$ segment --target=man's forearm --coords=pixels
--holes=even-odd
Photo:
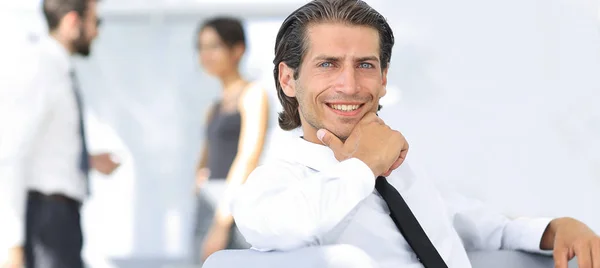
[[[236,223],[250,243],[263,249],[276,249],[283,250],[297,247],[321,232],[325,232],[337,224],[360,202],[366,197],[371,194],[374,188],[374,176],[368,166],[356,159],[341,162],[329,170],[311,175],[305,178],[293,178],[293,174],[287,174],[289,182],[281,183],[281,179],[269,174],[259,179],[253,180],[252,176],[261,176],[261,171],[254,173],[239,195],[237,195],[233,204],[233,212]],[[286,176],[285,172],[281,172],[279,176]]]

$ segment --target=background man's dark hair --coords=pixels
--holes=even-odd
[[[296,98],[286,96],[279,82],[279,64],[283,62],[294,70],[294,79],[298,78],[300,69],[307,47],[306,29],[310,24],[330,22],[361,26],[367,26],[377,30],[379,34],[381,69],[386,69],[390,61],[394,39],[392,30],[384,17],[362,0],[313,0],[295,11],[285,19],[276,38],[274,65],[274,75],[278,97],[284,109],[279,115],[279,124],[282,129],[287,130],[295,129],[301,125],[300,117]]]
[[[57,28],[59,24],[61,19],[70,12],[75,11],[82,18],[85,16],[90,0],[43,0],[42,7],[44,16],[48,27],[49,31],[53,31]]]
[[[216,17],[203,22],[200,26],[197,31],[198,36],[201,31],[207,28],[211,28],[215,30],[225,45],[231,48],[232,47],[240,44],[246,46],[246,39],[244,29],[241,21],[238,19],[230,17]]]

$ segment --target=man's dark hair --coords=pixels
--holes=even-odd
[[[390,61],[394,39],[391,28],[383,16],[363,1],[359,0],[313,0],[296,10],[285,19],[276,37],[274,65],[274,75],[278,97],[284,109],[279,115],[279,124],[282,129],[287,130],[295,129],[301,125],[297,98],[285,96],[279,81],[279,65],[282,61],[289,67],[294,69],[294,79],[298,79],[301,64],[308,48],[306,32],[309,25],[317,23],[340,23],[359,26],[367,26],[377,30],[379,34],[381,69],[386,69]]]
[[[236,45],[242,45],[246,46],[246,39],[244,30],[241,20],[231,17],[216,17],[203,22],[200,26],[197,31],[197,36],[202,31],[207,28],[211,28],[215,30],[225,45],[230,48]]]
[[[75,11],[80,17],[84,19],[90,0],[43,0],[43,13],[46,20],[49,31],[53,31],[58,27],[60,22],[62,18],[70,12]]]

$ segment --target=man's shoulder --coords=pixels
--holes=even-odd
[[[42,36],[38,41],[30,45],[30,47],[27,51],[36,61],[41,73],[46,75],[53,74],[53,75],[63,73],[68,76],[68,74],[72,68],[71,59],[69,54],[64,47],[54,39],[48,36]]]
[[[255,180],[263,178],[282,177],[295,177],[305,173],[309,168],[302,164],[289,158],[282,157],[280,158],[272,158],[266,161],[260,165],[251,173],[250,177]]]
[[[255,171],[258,170],[264,171],[279,170],[293,170],[304,169],[308,168],[308,167],[291,158],[285,157],[279,157],[275,158],[272,158],[267,160],[256,168]]]

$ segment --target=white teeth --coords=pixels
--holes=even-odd
[[[352,111],[357,109],[361,106],[359,105],[343,105],[333,104],[329,106],[331,107],[331,108],[342,111]]]

